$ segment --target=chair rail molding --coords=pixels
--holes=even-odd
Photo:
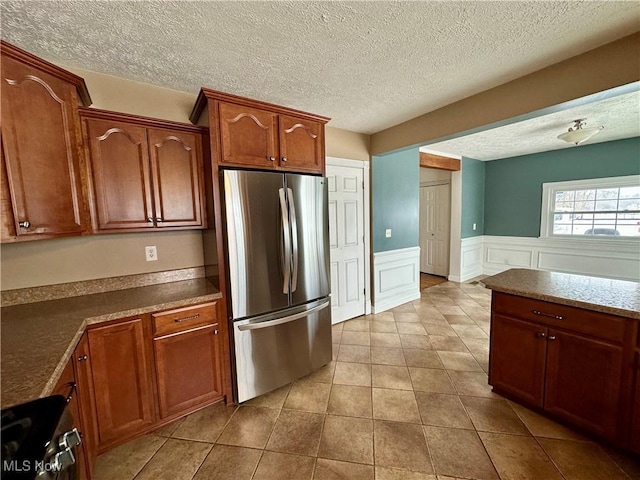
[[[420,247],[411,247],[389,251],[373,253],[373,287],[374,293],[372,310],[374,314],[388,310],[400,305],[420,298],[420,272],[419,268],[420,256]]]

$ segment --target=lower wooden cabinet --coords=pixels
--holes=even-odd
[[[622,386],[631,384],[630,357],[628,347],[633,329],[633,320],[627,321],[623,318],[579,309],[526,299],[493,292],[489,381],[496,391],[594,434],[619,446],[625,446],[629,419],[626,419],[631,390]],[[636,383],[636,425],[640,425],[640,395]]]
[[[88,479],[92,478],[93,468],[97,454],[96,424],[94,391],[91,367],[91,359],[89,349],[88,335],[84,333],[73,354],[72,361],[74,368],[75,380],[77,388],[78,401],[80,406],[80,420],[83,446],[86,460],[86,475]]]
[[[172,334],[154,339],[159,410],[160,418],[166,418],[222,397],[221,388],[221,376],[219,361],[219,333],[218,324],[214,324],[176,334]]]
[[[74,358],[78,379],[87,385],[88,394],[82,397],[89,405],[84,421],[87,425],[87,435],[92,441],[87,441],[89,466],[93,465],[96,455],[139,435],[209,404],[224,399],[228,394],[223,380],[227,363],[223,361],[224,343],[226,339],[226,327],[218,319],[219,301],[114,321],[102,326],[89,327],[85,339],[77,347]]]
[[[544,398],[544,387],[547,343],[546,338],[546,328],[529,322],[498,315],[492,317],[489,382],[495,388],[524,400],[532,406],[542,407]]]
[[[98,431],[98,450],[102,451],[129,438],[154,423],[155,419],[151,355],[145,330],[144,318],[132,318],[118,323],[92,329],[88,331],[89,346],[92,360],[92,370]]]
[[[620,390],[622,367],[622,347],[570,333],[550,329],[548,335],[547,368],[545,390],[544,408],[549,412],[563,418],[580,427],[604,438],[614,439],[616,435],[620,401]]]

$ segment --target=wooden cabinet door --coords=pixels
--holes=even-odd
[[[578,335],[549,329],[548,337],[547,368],[544,408],[549,412],[564,418],[578,426],[611,440],[615,438],[620,396],[622,365],[622,348],[617,346]]]
[[[324,162],[324,142],[323,127],[320,123],[301,119],[294,117],[283,115],[279,115],[279,122],[280,157],[279,162],[280,167],[290,170],[297,171],[307,171],[317,173],[322,173]]]
[[[220,102],[219,107],[219,123],[221,139],[221,150],[220,163],[225,164],[230,164],[242,166],[265,168],[275,168],[277,164],[278,149],[277,142],[277,115],[268,111]]]
[[[219,334],[218,325],[215,324],[176,334],[172,334],[154,339],[160,417],[165,418],[207,403],[222,397],[222,391]]]
[[[116,231],[122,229],[154,228],[154,218],[146,128],[121,122],[92,119],[84,119],[88,141],[93,185],[93,207],[94,227],[99,231]]]
[[[532,323],[493,314],[491,322],[491,337],[489,371],[489,383],[497,390],[511,395],[532,406],[542,407],[544,394],[545,361],[547,345],[546,337],[547,329]]]
[[[151,162],[155,206],[156,226],[161,228],[166,227],[189,227],[202,226],[204,197],[202,171],[202,140],[201,135],[162,129],[148,129],[149,150]]]
[[[77,389],[77,393],[80,410],[80,422],[82,426],[82,438],[86,459],[86,464],[87,478],[92,478],[93,467],[97,456],[96,420],[94,390],[91,367],[92,366],[87,335],[84,334],[75,350],[72,358]]]
[[[79,139],[76,135],[78,124],[76,89],[74,85],[2,55],[1,106],[2,142],[16,233],[18,237],[32,235],[66,235],[79,234],[85,230],[82,192],[79,174]]]
[[[103,451],[111,445],[122,442],[126,438],[151,425],[154,421],[153,382],[151,369],[149,349],[145,340],[145,328],[142,318],[134,318],[123,322],[93,329],[88,331],[89,345],[92,358],[92,378],[94,386],[99,442],[99,451]]]
[[[16,228],[14,220],[12,205],[3,153],[3,148],[0,140],[0,242],[5,242],[14,240],[16,235]]]
[[[631,450],[640,455],[640,351],[637,351],[635,357],[635,387],[632,396],[632,412],[631,433],[630,444]]]

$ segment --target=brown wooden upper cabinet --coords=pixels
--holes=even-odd
[[[83,79],[9,44],[1,42],[1,118],[3,162],[1,240],[5,242],[83,234],[88,228],[87,211],[82,189],[80,147],[78,104],[90,105],[91,101]]]
[[[204,199],[202,167],[203,157],[202,143],[204,128],[130,115],[93,109],[81,109],[81,113],[90,173],[90,195],[94,231],[101,233],[127,230],[132,231],[142,231],[150,229],[183,229],[204,228],[203,203]]]
[[[197,123],[207,108],[208,115],[204,119],[211,127],[212,161],[220,167],[227,166],[319,173],[324,174],[324,126],[329,120],[328,118],[254,100],[202,88],[191,116],[192,122]]]

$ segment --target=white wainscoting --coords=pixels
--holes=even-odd
[[[420,298],[420,273],[419,269],[420,253],[420,247],[407,248],[373,254],[373,277],[374,303],[372,307],[372,313],[379,313]]]
[[[460,265],[460,276],[449,275],[447,280],[458,282],[463,282],[483,274],[483,250],[484,236],[478,236],[476,237],[465,238],[461,240],[460,257],[459,263]]]
[[[590,275],[636,281],[640,281],[640,243],[632,241],[613,239],[592,240],[588,239],[560,239],[494,236],[482,236],[482,257],[481,273],[487,275],[497,274],[510,268],[527,268]],[[476,257],[475,250],[478,237],[472,239],[462,239],[463,281],[478,275],[475,261]],[[469,252],[468,277],[464,261],[467,244]]]

